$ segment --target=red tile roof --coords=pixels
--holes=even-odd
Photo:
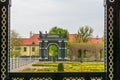
[[[69,41],[74,41],[77,35],[78,34],[69,34]]]
[[[94,43],[102,43],[103,41],[103,39],[101,38],[91,38],[90,41]]]
[[[34,34],[29,38],[21,38],[23,42],[24,45],[32,45],[33,42],[35,45],[39,45],[39,41],[38,37],[39,39],[39,34]],[[102,38],[91,38],[90,41],[94,43],[99,43],[103,42]],[[69,34],[69,39],[70,41],[74,41],[76,36],[78,35],[76,34]]]
[[[102,43],[103,41],[103,39],[101,38],[90,38],[90,40],[89,41],[93,43]],[[77,34],[69,34],[69,41],[74,41],[76,38]]]
[[[24,45],[32,45],[34,42],[35,45],[39,45],[39,39],[38,41],[39,35],[40,34],[32,34],[34,35],[29,38],[21,38],[23,42]]]

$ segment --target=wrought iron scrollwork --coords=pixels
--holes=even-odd
[[[6,0],[0,0],[2,2],[6,2]]]
[[[113,39],[114,41],[113,37],[114,33],[113,32],[113,23],[114,23],[113,19],[114,15],[113,17],[113,12],[114,10],[112,6],[110,6],[109,10],[108,8],[109,12],[109,16],[108,14],[109,20],[108,19],[109,26],[108,30],[110,31],[108,33],[109,37],[108,41],[109,39],[109,46],[108,44],[109,50],[109,57],[108,55],[109,63],[109,68],[110,66],[109,71],[110,72],[109,75],[110,80],[113,80],[114,75],[113,74],[113,69],[114,71],[113,66],[113,57],[114,59],[113,54],[114,53],[113,46],[114,48],[113,43]]]
[[[108,0],[111,2],[115,2],[115,0]]]
[[[1,29],[2,31],[1,36],[2,34],[1,42],[2,40],[1,49],[2,47],[1,54],[2,54],[1,59],[2,60],[1,65],[2,66],[1,71],[2,72],[1,76],[2,80],[5,80],[6,76],[5,71],[6,73],[6,67],[5,69],[6,63],[6,55],[5,57],[6,53],[6,49],[5,51],[6,47],[6,37],[5,39],[6,35],[6,21],[7,23],[6,19],[6,15],[7,17],[6,12],[7,10],[5,6],[3,6],[1,10],[2,12],[2,17],[1,15],[2,19],[2,22],[1,20],[2,25]],[[1,1],[2,1],[3,0],[1,0]]]

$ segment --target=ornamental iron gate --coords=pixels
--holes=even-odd
[[[1,75],[0,80],[119,80],[120,78],[119,74],[120,72],[120,49],[120,23],[119,25],[120,19],[120,0],[104,0],[104,7],[105,11],[104,16],[105,21],[104,22],[105,27],[104,33],[105,31],[105,53],[106,71],[104,72],[63,72],[53,73],[55,72],[47,73],[48,72],[41,73],[43,72],[37,73],[32,73],[28,72],[24,73],[14,72],[10,72],[9,65],[9,60],[10,58],[9,53],[10,53],[9,49],[10,45],[9,45],[10,27],[10,7],[11,5],[10,0],[0,0],[0,36],[0,45],[1,45],[0,49],[1,55],[0,53],[1,59],[0,57],[1,63],[0,67],[1,69]],[[41,59],[42,57],[44,59],[46,56],[41,55]],[[65,59],[65,56],[60,56],[64,59]],[[56,45],[57,44],[58,42],[56,41]],[[50,59],[47,56],[48,60]],[[43,49],[42,51],[44,51]],[[63,55],[65,55],[64,53]],[[46,49],[46,46],[45,47]]]

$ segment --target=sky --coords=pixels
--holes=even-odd
[[[39,34],[39,31],[42,31],[43,33],[46,31],[48,32],[52,27],[57,26],[68,30],[70,34],[75,34],[77,33],[79,28],[86,25],[91,27],[94,29],[93,36],[94,37],[98,36],[101,37],[104,35],[104,11],[103,0],[12,0],[11,13],[11,30],[16,30],[14,31],[18,32],[21,37],[29,37],[29,35],[30,31],[31,31],[36,34]]]

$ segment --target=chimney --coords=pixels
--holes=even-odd
[[[31,30],[30,32],[30,36],[31,38],[33,34]]]

